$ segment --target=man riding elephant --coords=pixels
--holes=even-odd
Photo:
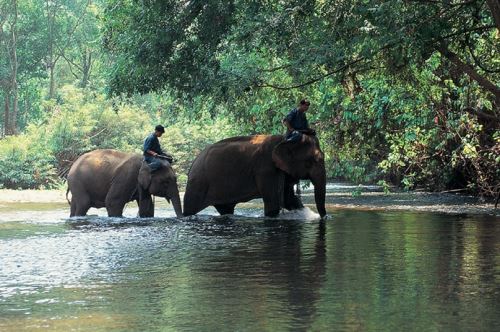
[[[325,216],[326,175],[324,161],[324,155],[320,148],[318,139],[314,136],[302,135],[298,141],[286,141],[282,135],[257,135],[228,138],[206,147],[197,157],[190,168],[184,199],[184,215],[193,215],[211,205],[215,207],[220,214],[233,214],[236,203],[245,202],[255,198],[262,198],[264,202],[264,215],[272,217],[277,216],[282,207],[290,210],[300,208],[302,203],[296,201],[291,187],[301,179],[310,179],[314,187],[314,194],[317,210],[321,217]]]
[[[165,131],[164,127],[161,125],[157,125],[154,132],[145,139],[143,147],[143,151],[144,159],[154,172],[160,168],[162,164],[158,158],[165,159],[171,164],[173,160],[172,156],[168,155],[164,153],[160,145],[158,138],[162,136]]]
[[[310,135],[316,135],[315,130],[310,128],[306,115],[310,105],[310,102],[306,99],[302,99],[299,103],[297,108],[292,109],[283,120],[283,123],[287,129],[285,136],[286,141],[297,142],[301,139],[303,134]],[[285,196],[287,197],[286,201],[291,202],[292,206],[299,207],[303,207],[299,197],[294,193],[294,186],[298,187],[296,192],[300,192],[300,180],[291,178],[287,173],[285,180]]]
[[[177,216],[181,218],[182,212],[176,176],[169,162],[165,160],[158,160],[158,168],[154,172],[144,160],[142,155],[134,153],[128,153],[108,149],[91,151],[79,157],[73,164],[68,174],[68,191],[73,195],[70,202],[71,208],[70,216],[85,216],[88,210],[92,207],[98,208],[105,207],[109,216],[122,216],[125,203],[136,200],[139,205],[139,217],[154,217],[154,206],[152,195],[163,197],[171,201]]]
[[[315,131],[309,127],[309,124],[306,115],[307,110],[309,109],[310,103],[307,99],[302,99],[299,103],[298,107],[291,110],[283,120],[284,125],[287,127],[287,131],[284,137],[289,141],[296,141],[300,140],[302,133],[310,135],[315,135]]]

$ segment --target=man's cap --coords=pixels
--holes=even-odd
[[[155,127],[155,131],[157,131],[163,133],[165,132],[165,130],[163,126],[162,125],[158,125]]]
[[[300,101],[300,105],[305,105],[309,106],[310,104],[310,103],[307,99],[303,99]]]

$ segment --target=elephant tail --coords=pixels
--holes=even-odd
[[[69,205],[71,205],[71,202],[69,198],[68,199],[68,194],[70,190],[68,186],[68,188],[66,192],[66,199]]]

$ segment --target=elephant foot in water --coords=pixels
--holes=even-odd
[[[108,214],[109,217],[123,217],[123,211],[124,207],[110,206],[112,207],[106,207]]]
[[[234,211],[236,204],[216,204],[218,205],[214,205],[214,206],[219,213],[220,215],[233,214],[234,214]]]
[[[285,196],[284,205],[283,207],[288,210],[295,210],[304,208],[304,206],[300,198],[296,195],[292,193],[290,194],[289,192],[289,194]]]

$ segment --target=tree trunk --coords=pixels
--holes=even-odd
[[[52,59],[52,57],[51,57],[49,70],[50,72],[50,77],[49,94],[49,98],[52,99],[54,98],[55,94],[55,77],[54,70],[55,64]]]
[[[16,134],[17,132],[18,103],[18,92],[17,73],[18,69],[17,48],[17,21],[18,15],[17,0],[13,0],[14,15],[11,33],[12,38],[11,43],[11,82],[12,106],[12,114],[10,124],[11,128],[10,129],[11,134]]]
[[[487,4],[491,12],[496,26],[500,34],[500,4],[499,0],[486,0]]]
[[[82,76],[81,87],[84,88],[87,86],[90,80],[90,74],[92,63],[92,52],[87,52],[87,50],[85,50],[83,55]]]
[[[8,88],[5,88],[4,93],[4,135],[10,135],[10,92]]]
[[[48,59],[47,64],[49,71],[49,98],[53,99],[55,95],[55,75],[54,73],[56,60],[54,58],[54,42],[55,44],[54,29],[55,14],[51,6],[51,2],[48,0],[46,0],[47,19],[48,29]]]

